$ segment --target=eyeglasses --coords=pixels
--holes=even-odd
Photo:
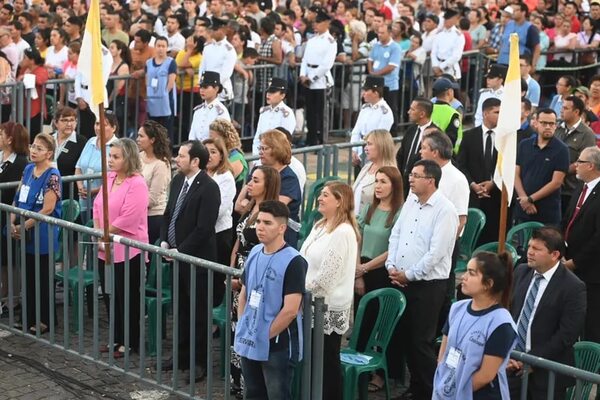
[[[258,147],[259,152],[265,152],[271,149],[271,147],[269,146],[259,146],[259,149]]]
[[[74,124],[76,123],[76,119],[61,119],[63,118],[59,119],[59,121],[65,124]]]
[[[29,146],[30,151],[43,152],[44,152],[49,150],[41,146],[35,145],[34,146],[33,144]]]
[[[578,164],[592,163],[592,161],[589,161],[578,159],[574,162]]]
[[[555,126],[556,124],[556,122],[550,121],[539,121],[538,119],[538,123],[543,126]]]
[[[409,178],[418,179],[431,179],[434,177],[426,175],[422,175],[411,173],[409,173]]]

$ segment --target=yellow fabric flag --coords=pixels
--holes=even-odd
[[[498,188],[502,188],[504,182],[508,195],[508,204],[510,205],[513,194],[515,176],[517,145],[517,131],[521,125],[520,121],[521,113],[521,82],[519,58],[519,39],[518,34],[514,33],[510,35],[510,42],[509,65],[502,95],[495,141],[495,147],[498,153],[497,162],[494,177],[494,181]]]

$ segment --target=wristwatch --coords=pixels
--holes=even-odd
[[[534,203],[534,202],[531,196],[528,196],[527,199],[528,202],[532,204]]]

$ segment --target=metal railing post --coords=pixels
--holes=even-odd
[[[311,381],[311,399],[316,400],[322,400],[323,376],[323,362],[324,340],[324,312],[326,311],[327,307],[324,302],[324,297],[314,297],[314,315],[313,338],[313,348],[311,364],[312,368]]]

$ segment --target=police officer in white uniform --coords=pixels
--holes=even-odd
[[[384,86],[384,78],[379,76],[367,76],[363,88],[363,98],[365,102],[361,109],[351,135],[351,143],[363,141],[365,136],[372,131],[376,129],[384,129],[389,131],[393,124],[394,118],[393,113],[389,106],[383,98]],[[363,152],[362,146],[353,148],[353,165],[360,165],[360,157]]]
[[[460,16],[459,12],[453,9],[447,9],[444,14],[444,21],[443,28],[439,30],[433,43],[431,54],[431,61],[433,72],[435,76],[440,76],[445,73],[449,74],[457,80],[461,78],[460,62],[464,49],[465,39],[463,34],[456,26]]]
[[[205,45],[203,52],[203,56],[199,71],[200,76],[207,71],[214,71],[219,73],[221,78],[221,85],[223,89],[219,97],[221,101],[226,102],[233,99],[233,89],[231,80],[235,65],[237,61],[237,55],[235,50],[231,44],[226,40],[226,21],[213,16],[212,20],[211,31],[212,40]]]
[[[492,64],[490,67],[486,76],[486,88],[480,90],[474,121],[474,126],[477,127],[481,126],[483,121],[482,110],[483,102],[489,98],[496,98],[501,99],[504,89],[503,84],[506,77],[507,70],[507,66],[500,64]]]
[[[284,100],[286,96],[288,88],[287,80],[273,77],[271,81],[270,85],[267,89],[266,97],[267,105],[261,108],[258,123],[253,141],[252,152],[254,155],[258,155],[260,143],[260,135],[265,132],[279,127],[283,127],[290,133],[294,132],[296,124],[296,119],[293,110],[285,104]]]
[[[323,8],[318,9],[314,25],[315,35],[307,43],[301,65],[299,82],[308,89],[305,93],[307,127],[308,131],[307,140],[308,145],[316,145],[323,142],[323,135],[325,115],[325,103],[326,89],[333,85],[333,78],[331,74],[337,51],[337,43],[329,32],[329,23],[331,18]]]
[[[210,71],[206,71],[202,76],[199,84],[200,88],[200,95],[204,102],[194,108],[194,112],[189,135],[189,140],[198,140],[202,141],[209,138],[209,127],[212,122],[217,119],[224,119],[231,122],[229,113],[226,107],[217,98],[222,89],[221,80],[218,72]]]

